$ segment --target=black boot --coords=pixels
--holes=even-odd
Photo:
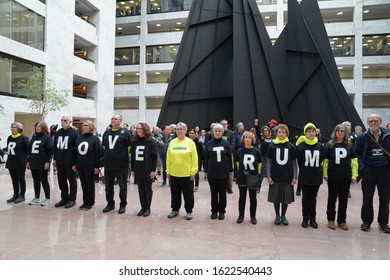
[[[317,225],[316,218],[314,217],[310,217],[310,226],[315,229],[319,228],[318,227],[318,223]]]
[[[20,196],[16,195],[13,195],[9,200],[8,198],[7,203],[11,203],[16,201],[15,200]]]
[[[306,215],[305,217],[304,215],[303,220],[301,224],[302,227],[304,228],[308,228],[308,225],[309,219]]]

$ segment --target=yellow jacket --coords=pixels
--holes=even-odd
[[[170,141],[167,151],[166,166],[166,173],[172,176],[179,177],[188,177],[194,175],[198,172],[198,157],[196,147],[194,141],[187,137],[183,140],[178,139],[180,138],[176,138]]]

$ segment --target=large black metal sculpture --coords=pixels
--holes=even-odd
[[[183,121],[190,127],[198,126],[207,127],[213,122],[226,118],[232,123],[243,121],[247,128],[253,127],[253,120],[258,117],[262,124],[273,118],[289,126],[292,135],[298,135],[306,123],[310,121],[320,127],[325,135],[329,135],[336,124],[349,119],[354,125],[364,126],[341,82],[317,2],[312,0],[303,0],[300,4],[295,0],[288,0],[288,23],[273,47],[257,6],[255,0],[194,0],[173,70],[157,125],[168,124]]]

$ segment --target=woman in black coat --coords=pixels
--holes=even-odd
[[[50,186],[48,180],[48,172],[50,167],[50,163],[52,151],[52,141],[50,136],[48,133],[48,125],[42,121],[35,124],[35,133],[32,138],[29,145],[29,152],[28,159],[26,167],[30,170],[33,178],[34,184],[34,190],[35,196],[29,204],[34,205],[40,203],[40,189],[42,184],[43,189],[45,193],[45,200],[41,204],[41,206],[49,206],[52,202],[50,198]]]
[[[11,135],[7,139],[7,148],[8,154],[6,166],[9,170],[12,181],[14,194],[11,198],[7,200],[7,203],[19,203],[25,201],[26,184],[25,177],[25,173],[28,153],[29,141],[28,137],[22,134],[23,130],[23,126],[20,122],[15,122],[11,124]]]

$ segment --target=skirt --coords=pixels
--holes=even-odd
[[[276,183],[274,184],[269,186],[268,197],[268,202],[275,203],[287,204],[291,204],[294,200],[294,189],[293,185],[286,183]]]

